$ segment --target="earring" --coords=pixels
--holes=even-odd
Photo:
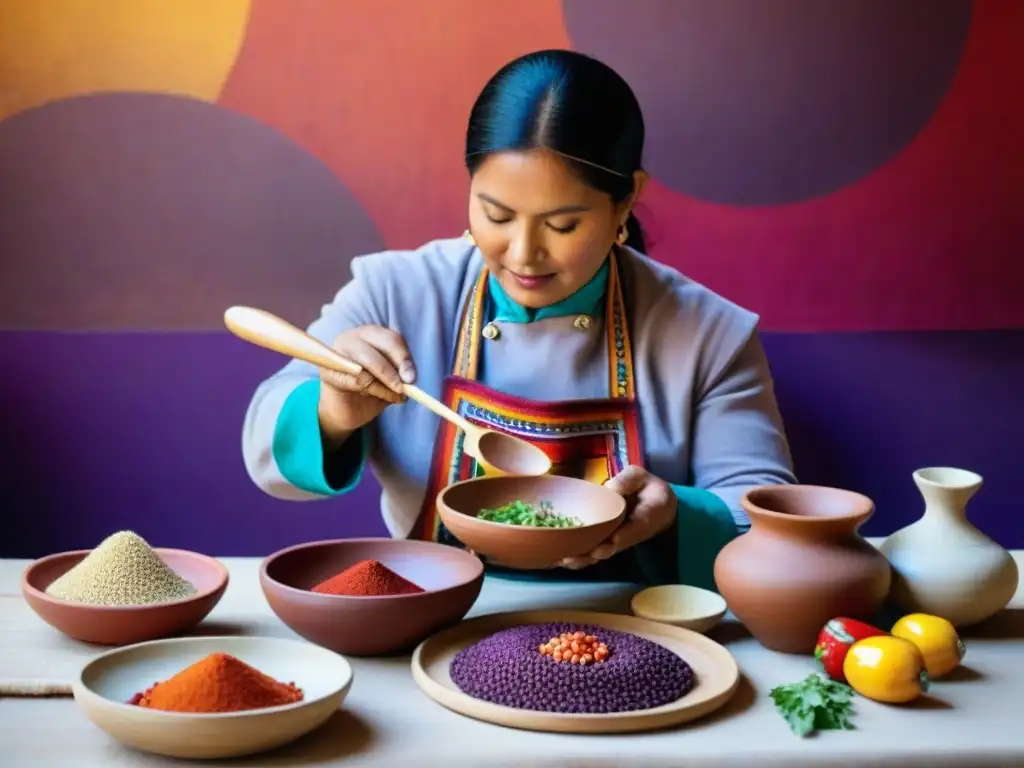
[[[471,233],[468,229],[464,231],[463,236],[471,245],[475,246],[476,242]]]
[[[621,246],[625,244],[628,239],[629,235],[627,226],[624,222],[620,227],[617,234],[616,240],[617,244]]]

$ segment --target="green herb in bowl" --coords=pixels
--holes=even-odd
[[[495,509],[482,509],[477,513],[477,518],[482,520],[499,523],[529,527],[550,528],[568,528],[577,527],[583,524],[578,518],[555,515],[551,502],[541,502],[535,506],[527,501],[517,500]]]

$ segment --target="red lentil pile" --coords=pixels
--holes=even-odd
[[[573,633],[565,632],[540,645],[538,650],[542,656],[550,656],[556,662],[566,662],[583,666],[591,664],[604,662],[610,655],[607,645],[599,640],[596,635],[589,635],[582,631],[577,631]]]
[[[407,580],[376,560],[365,560],[355,564],[338,574],[314,586],[311,591],[323,594],[353,596],[389,596],[422,593],[425,589]]]

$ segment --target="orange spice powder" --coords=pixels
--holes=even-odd
[[[213,653],[191,665],[172,677],[155,685],[129,702],[142,707],[175,712],[210,713],[242,711],[271,707],[297,702],[303,699],[303,691],[291,683],[281,683],[227,653]]]

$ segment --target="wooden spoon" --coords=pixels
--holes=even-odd
[[[519,438],[484,428],[470,422],[421,389],[411,384],[404,384],[402,388],[405,395],[461,429],[466,434],[465,451],[495,474],[534,476],[546,474],[551,470],[551,461],[541,449]],[[364,371],[360,365],[345,358],[331,348],[285,320],[263,310],[235,305],[224,312],[224,322],[228,329],[241,339],[273,351],[334,371],[355,376]]]

